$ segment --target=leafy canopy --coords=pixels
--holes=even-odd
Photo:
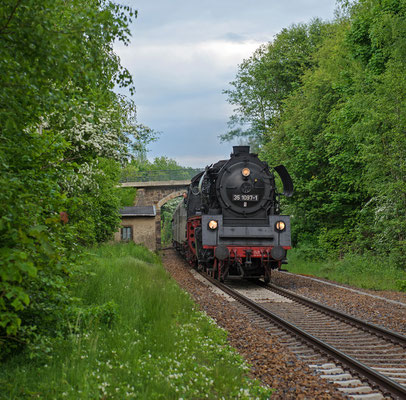
[[[128,45],[130,33],[129,26],[136,14],[130,7],[118,5],[108,0],[3,0],[0,5],[0,180],[3,189],[0,193],[0,345],[0,356],[5,355],[22,342],[30,345],[33,352],[46,343],[46,338],[58,334],[64,313],[71,301],[67,289],[70,275],[74,273],[80,246],[108,239],[118,226],[119,218],[117,211],[118,201],[113,189],[119,178],[119,164],[129,157],[134,148],[139,150],[151,137],[151,131],[135,123],[135,104],[113,92],[115,87],[129,87],[130,91],[134,91],[131,75],[121,64],[112,47],[116,40]]]

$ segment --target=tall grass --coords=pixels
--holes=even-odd
[[[15,399],[27,398],[60,399],[195,399],[268,398],[271,392],[248,378],[248,368],[240,357],[227,344],[225,332],[203,313],[198,311],[188,295],[177,286],[160,265],[157,256],[142,247],[130,244],[105,246],[93,250],[90,274],[75,284],[74,295],[81,299],[81,306],[73,313],[74,317],[70,323],[68,338],[56,338],[50,352],[40,360],[28,360],[24,354],[5,363],[0,374],[0,398]]]
[[[406,279],[406,271],[393,266],[387,259],[365,254],[367,255],[347,254],[342,259],[326,260],[318,260],[303,254],[301,249],[289,251],[287,268],[290,272],[294,273],[310,275],[327,279],[340,283],[352,285],[360,288],[378,290],[404,290]]]

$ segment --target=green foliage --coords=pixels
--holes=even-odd
[[[83,299],[82,310],[73,318],[77,325],[71,326],[71,335],[64,339],[58,338],[48,343],[50,351],[40,360],[31,361],[21,356],[5,363],[0,371],[0,399],[10,399],[40,397],[44,399],[64,398],[77,399],[111,398],[164,399],[192,398],[269,399],[270,391],[248,377],[249,368],[242,359],[227,343],[226,332],[218,328],[214,321],[198,310],[189,296],[170,278],[159,263],[157,255],[131,243],[124,245],[103,246],[93,249],[92,262],[86,278],[77,279],[74,295]]]
[[[372,1],[360,0],[356,2],[341,1],[341,14],[331,23],[301,25],[281,32],[270,46],[259,48],[251,58],[241,65],[232,89],[227,92],[230,103],[237,106],[233,121],[249,125],[247,134],[255,137],[260,146],[260,156],[271,165],[285,164],[293,178],[295,189],[295,196],[285,202],[284,212],[292,215],[294,243],[305,249],[304,254],[325,255],[341,257],[347,252],[363,253],[371,251],[388,256],[395,265],[404,268],[406,264],[406,134],[406,17],[406,2],[402,0]],[[289,52],[284,50],[290,39],[294,40]],[[240,135],[241,131],[223,138],[228,139]],[[271,60],[279,61],[275,66]]]
[[[406,279],[402,280],[398,280],[396,281],[397,287],[397,288],[399,291],[406,292]]]
[[[348,129],[356,116],[350,115],[342,105],[344,100],[348,95],[352,80],[351,63],[342,44],[348,29],[348,23],[344,21],[326,28],[324,42],[313,56],[316,66],[302,77],[302,85],[293,92],[285,102],[285,110],[278,122],[278,128],[263,147],[262,156],[271,164],[285,164],[293,178],[295,186],[295,194],[284,211],[294,215],[294,228],[293,235],[296,244],[304,236],[314,235],[313,241],[319,241],[318,245],[326,245],[325,250],[331,251],[331,237],[324,240],[320,235],[329,231],[336,232],[344,239],[343,248],[350,238],[351,223],[356,219],[356,213],[366,196],[360,188],[361,173],[356,141],[348,133]],[[349,72],[341,74],[346,68]]]
[[[355,27],[350,30],[347,40],[352,54],[358,60],[358,48],[363,47],[368,56],[360,61],[361,67],[354,86],[354,96],[347,102],[359,116],[353,126],[354,135],[361,144],[360,153],[364,171],[363,182],[370,197],[370,223],[363,228],[374,240],[374,247],[381,252],[391,252],[392,261],[404,268],[406,260],[406,247],[405,242],[406,222],[404,216],[406,212],[406,138],[404,134],[406,127],[405,113],[406,109],[406,59],[405,55],[406,43],[406,2],[401,0],[390,0],[379,3],[373,3],[362,1],[352,10]],[[359,21],[363,21],[363,31],[369,38],[369,42],[362,41],[357,35]]]
[[[68,316],[70,320],[70,324],[68,325],[72,332],[84,332],[90,330],[94,325],[105,326],[108,328],[112,328],[118,321],[119,317],[118,305],[113,301],[109,301],[99,305],[80,306],[72,307],[68,312]]]
[[[72,208],[67,210],[72,216],[70,222],[76,226],[77,239],[82,246],[90,245],[108,240],[112,238],[112,234],[118,229],[120,222],[120,217],[118,212],[119,206],[119,201],[115,187],[117,185],[120,168],[116,161],[103,158],[97,158],[97,168],[92,172],[91,179],[84,180],[80,186],[75,188],[75,202]]]
[[[308,24],[293,25],[277,34],[273,42],[263,45],[254,52],[253,56],[243,62],[240,66],[235,80],[230,83],[233,88],[224,91],[228,96],[228,102],[236,107],[234,113],[229,122],[230,131],[220,137],[223,141],[229,141],[236,137],[247,137],[255,143],[264,143],[269,133],[275,129],[275,122],[284,108],[283,102],[292,90],[297,87],[304,72],[313,66],[312,55],[317,48],[322,39],[325,27],[321,21],[317,19]]]
[[[406,272],[399,268],[395,267],[389,258],[384,256],[379,256],[370,252],[362,255],[352,254],[347,254],[339,260],[325,258],[318,260],[311,258],[304,260],[302,245],[288,253],[289,272],[315,276],[361,288],[376,290],[404,290],[404,282],[406,282]]]
[[[143,155],[142,155],[130,160],[130,162],[126,163],[122,169],[121,174],[121,181],[130,181],[134,179],[143,179],[143,177],[152,177],[153,180],[176,180],[189,179],[196,174],[195,169],[181,166],[174,160],[164,156],[157,157],[151,162]]]
[[[312,241],[313,237],[311,239],[307,238],[307,240],[302,239],[300,242],[300,245],[293,250],[289,250],[288,254],[293,251],[297,259],[304,261],[318,261],[326,258],[327,254],[325,250],[321,248],[317,241]],[[291,272],[291,266],[289,263],[289,269]]]
[[[319,235],[319,246],[326,251],[328,255],[336,257],[341,257],[347,251],[351,244],[353,239],[353,234],[352,236],[351,231],[345,228],[333,228],[329,229],[325,228],[321,228]]]
[[[129,207],[134,205],[134,203],[136,196],[137,190],[138,189],[129,187],[130,188],[118,188],[116,192],[117,195],[119,200],[119,206],[120,208],[125,207]]]
[[[161,240],[162,244],[167,246],[171,244],[172,240],[172,221],[173,215],[178,205],[182,198],[177,198],[173,199],[168,202],[161,207]]]
[[[16,170],[9,165],[0,178],[2,185],[5,189],[0,192],[0,201],[3,206],[0,219],[0,239],[1,243],[0,262],[0,354],[4,354],[19,345],[21,340],[27,340],[31,333],[39,334],[46,325],[50,327],[68,299],[63,281],[75,260],[75,243],[67,248],[67,244],[73,237],[74,228],[70,225],[66,225],[61,221],[60,212],[66,210],[71,202],[60,191],[56,181],[59,171],[36,168],[34,158],[38,142],[34,139],[30,148],[26,150],[26,155],[33,160],[30,166],[20,165],[20,169]],[[58,157],[57,152],[49,157]],[[43,313],[47,309],[51,314]]]
[[[48,347],[48,338],[62,333],[61,321],[66,310],[72,302],[66,285],[75,271],[81,246],[107,240],[117,228],[119,222],[117,197],[114,190],[119,174],[119,164],[151,138],[151,132],[135,123],[135,104],[113,93],[114,86],[128,86],[132,91],[132,78],[113,51],[115,40],[128,44],[129,24],[135,15],[129,7],[118,5],[108,0],[80,0],[67,4],[64,0],[22,1],[4,0],[0,6],[0,180],[2,189],[0,193],[0,345],[0,358],[27,343],[32,350]]]

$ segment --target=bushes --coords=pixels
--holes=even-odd
[[[53,181],[58,172],[34,170],[24,166],[18,171],[10,166],[0,179],[6,190],[0,192],[0,202],[3,206],[0,218],[0,325],[0,357],[15,348],[33,332],[40,334],[44,320],[40,309],[44,307],[48,314],[53,309],[59,309],[62,303],[66,302],[63,279],[73,260],[64,244],[71,238],[72,230],[70,226],[65,226],[60,217],[59,212],[65,210],[68,203],[67,199],[59,192],[57,183]],[[38,151],[33,137],[30,145],[33,152]],[[0,151],[0,160],[6,159]],[[36,182],[33,186],[34,177]]]
[[[128,151],[134,145],[140,147],[145,136],[137,136],[133,104],[113,92],[114,84],[131,87],[132,79],[111,49],[115,41],[127,42],[129,34],[128,25],[134,15],[130,7],[117,5],[111,1],[81,0],[67,4],[61,0],[51,0],[20,2],[5,0],[0,4],[0,70],[0,193],[0,359],[28,344],[33,352],[36,345],[47,342],[50,336],[59,335],[68,308],[73,304],[68,291],[69,280],[76,272],[81,247],[108,239],[119,224],[118,204],[114,188],[118,178],[118,164],[128,157]]]
[[[119,318],[118,306],[116,302],[112,301],[109,301],[103,304],[99,305],[78,306],[72,307],[68,310],[68,319],[67,321],[70,332],[76,332],[80,333],[84,331],[88,331],[93,325],[100,325],[111,329],[116,324]]]

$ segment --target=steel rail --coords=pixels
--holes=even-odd
[[[287,321],[241,294],[205,274],[201,273],[206,279],[232,297],[266,319],[274,321],[285,330],[289,331],[301,339],[304,339],[312,348],[316,348],[323,353],[327,354],[368,380],[373,386],[378,387],[384,395],[388,395],[396,399],[406,399],[406,387],[399,384],[391,379],[349,356],[332,346],[320,340],[293,324]]]
[[[266,284],[260,281],[257,284],[262,287],[267,288],[281,295],[296,301],[326,314],[342,320],[358,327],[364,330],[391,341],[406,348],[406,336],[375,324],[365,322],[365,321],[329,307],[315,301],[302,296],[285,289],[279,287],[273,284]]]

